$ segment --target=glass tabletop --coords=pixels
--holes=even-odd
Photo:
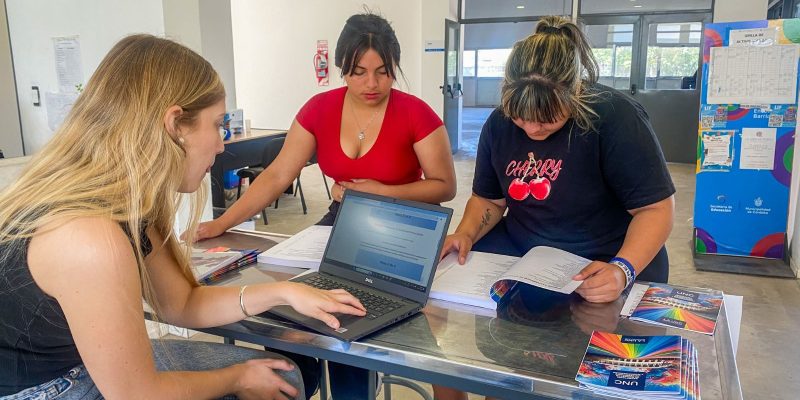
[[[741,396],[724,307],[717,322],[717,331],[713,336],[672,328],[661,327],[632,321],[619,316],[624,299],[604,304],[587,303],[576,294],[565,295],[525,285],[518,286],[507,294],[495,310],[474,307],[431,299],[421,312],[353,343],[348,343],[303,329],[291,323],[263,314],[243,322],[245,327],[261,336],[313,347],[356,357],[361,361],[372,361],[415,368],[423,373],[427,370],[461,379],[475,381],[548,397],[573,398],[577,395],[589,393],[578,387],[575,377],[593,330],[629,335],[679,335],[691,341],[698,348],[702,396],[706,399],[737,399]],[[231,275],[218,284],[233,285],[286,280],[304,270],[258,264]],[[223,244],[230,247],[249,248],[260,240],[260,247],[268,247],[283,239],[275,236],[268,238],[230,233],[214,241],[202,242],[203,247],[214,247]]]

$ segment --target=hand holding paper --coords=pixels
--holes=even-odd
[[[625,275],[619,267],[608,263],[598,261],[594,261],[584,268],[580,273],[573,277],[574,280],[583,282],[575,291],[580,294],[583,298],[590,302],[599,303],[609,302],[618,299],[626,284],[626,279]]]

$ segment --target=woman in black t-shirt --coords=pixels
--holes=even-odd
[[[515,44],[507,63],[501,96],[501,106],[493,112],[483,127],[479,143],[473,185],[473,192],[457,230],[446,239],[443,252],[457,251],[463,264],[470,249],[519,256],[538,245],[552,246],[595,260],[572,279],[584,281],[576,291],[589,302],[607,302],[615,300],[637,278],[665,283],[668,276],[668,262],[664,244],[672,228],[674,188],[663,155],[644,109],[628,96],[597,83],[597,65],[585,36],[576,25],[561,17],[545,17],[538,24],[534,34]]]

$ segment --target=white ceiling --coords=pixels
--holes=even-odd
[[[572,0],[465,0],[464,10],[466,18],[520,17],[550,15],[572,15]],[[712,0],[581,0],[581,14],[621,13],[640,13],[670,11],[706,10],[711,9]],[[516,7],[525,6],[521,9]],[[638,5],[642,7],[633,7]]]

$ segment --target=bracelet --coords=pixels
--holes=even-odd
[[[613,257],[609,262],[610,264],[615,265],[621,269],[625,275],[626,279],[626,283],[625,290],[629,289],[633,284],[636,277],[636,272],[631,263],[627,260],[621,257]]]
[[[243,298],[244,292],[248,286],[249,285],[244,285],[240,288],[239,293],[239,302],[242,313],[247,317],[251,317],[254,315],[249,314],[245,307]]]

